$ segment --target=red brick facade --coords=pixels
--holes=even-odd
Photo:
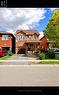
[[[27,53],[29,51],[36,51],[40,50],[38,51],[42,50],[46,50],[47,48],[47,40],[45,36],[40,39],[40,35],[38,31],[36,30],[17,30],[15,33],[15,38],[13,34],[6,32],[0,33],[0,48],[6,48],[7,50],[7,48],[11,49],[13,53],[19,53],[17,54],[22,53]],[[8,35],[8,40],[2,40],[2,36],[4,35]]]
[[[39,49],[45,51],[47,49],[48,45],[47,44],[47,40],[46,36],[43,36],[40,40],[40,42]]]
[[[0,47],[8,47],[12,48],[12,36],[10,35],[8,36],[8,40],[2,40],[2,35],[0,35]]]
[[[43,46],[44,51],[47,47],[47,40],[45,36],[41,39],[40,40],[40,35],[38,31],[34,30],[21,30],[23,31],[19,30],[18,31],[17,30],[15,34],[16,42],[16,49],[15,47],[16,53],[21,53],[21,51],[27,51],[25,52],[32,51],[37,51],[42,49]],[[18,36],[21,36],[19,35],[24,35],[24,40],[18,40]],[[36,35],[36,39],[35,40],[34,35]],[[31,38],[32,36],[31,41],[29,37],[31,36]]]
[[[13,40],[14,38],[14,36],[10,33],[6,32],[2,32],[1,34],[0,32],[0,48],[5,48],[7,50],[11,50],[14,54],[15,52],[15,50],[12,49],[16,46],[12,44],[15,44]],[[3,37],[4,35],[8,37],[7,40],[4,40]],[[14,47],[13,48],[13,46],[14,46]]]

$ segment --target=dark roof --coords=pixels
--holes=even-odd
[[[16,34],[22,31],[24,33],[27,35],[33,35],[35,32],[38,36],[39,34],[40,33],[36,30],[18,30],[14,33]]]
[[[14,34],[7,32],[0,32],[1,35],[5,34],[10,35],[14,36],[12,35]]]

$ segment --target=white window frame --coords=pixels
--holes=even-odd
[[[23,41],[24,40],[24,36],[23,35],[19,35],[18,38],[19,41]]]
[[[2,40],[8,40],[8,35],[2,35]]]

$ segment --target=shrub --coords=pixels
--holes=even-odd
[[[12,56],[12,53],[10,49],[8,52],[7,50],[7,55],[10,56]]]
[[[55,59],[59,59],[59,53],[56,53],[55,55]]]
[[[47,53],[46,54],[46,58],[53,59],[55,58],[55,53],[53,49],[49,49]]]
[[[47,53],[49,52],[45,53],[45,59],[49,59],[49,54]]]
[[[42,53],[38,54],[39,59],[41,60],[45,59],[45,53]]]

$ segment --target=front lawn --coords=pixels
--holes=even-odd
[[[5,60],[13,56],[9,56],[7,55],[3,57],[0,57],[0,60]]]
[[[42,61],[44,60],[38,62],[34,62],[34,64],[59,64],[59,60],[55,61],[57,60],[52,61],[54,60],[50,61]]]
[[[0,57],[0,60],[5,60],[13,56],[13,54],[11,50],[7,51],[5,56],[4,57]]]

